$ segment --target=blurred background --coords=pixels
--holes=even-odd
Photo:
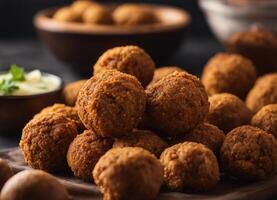
[[[71,3],[73,2],[69,0],[26,0],[22,1],[14,0],[0,0],[0,21],[1,25],[0,38],[0,69],[6,68],[9,64],[14,63],[21,65],[39,68],[52,73],[61,74],[67,83],[81,77],[80,75],[68,70],[65,65],[55,59],[49,51],[45,49],[39,40],[33,25],[33,18],[36,12],[45,8],[59,6]],[[203,15],[198,6],[198,1],[194,0],[145,0],[143,1],[130,1],[133,2],[142,2],[164,4],[175,6],[186,10],[192,15],[192,21],[186,41],[182,44],[177,52],[171,57],[163,61],[160,65],[177,65],[184,68],[193,73],[200,75],[203,66],[206,62],[208,58],[218,51],[222,49],[219,43],[215,40],[210,31]],[[113,1],[116,2],[127,2],[125,1]]]

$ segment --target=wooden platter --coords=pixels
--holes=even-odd
[[[277,194],[277,175],[276,175],[270,179],[263,181],[253,183],[245,184],[235,184],[229,181],[221,181],[215,190],[208,193],[202,194],[189,194],[181,193],[163,192],[159,195],[158,200],[211,200],[261,200],[270,198]],[[59,179],[65,186],[69,192],[72,200],[101,200],[102,196],[97,187],[91,183],[87,183],[80,180],[72,176],[56,175]],[[11,149],[7,149],[0,151],[0,158],[7,160],[13,169],[17,172],[30,168],[25,164],[21,151],[17,148],[13,148]]]

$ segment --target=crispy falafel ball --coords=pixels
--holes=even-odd
[[[113,148],[133,147],[140,147],[146,150],[147,150],[153,154],[157,157],[161,156],[160,155],[167,146],[167,143],[157,135],[154,133],[150,131],[146,130],[133,130],[131,134],[115,139],[113,146]]]
[[[85,83],[79,93],[77,101],[77,107],[79,116],[86,128],[93,131],[98,135],[104,137],[118,137],[130,133],[137,125],[145,110],[146,96],[144,89],[136,78],[130,75],[114,70],[106,70],[94,76]]]
[[[63,91],[63,95],[65,100],[65,103],[70,106],[75,106],[76,101],[78,96],[79,91],[85,83],[88,80],[81,80],[71,83],[67,84],[64,89]]]
[[[78,16],[81,17],[86,10],[87,9],[91,6],[97,5],[95,6],[99,5],[98,4],[92,1],[88,0],[76,0],[78,1],[74,1],[71,5],[70,7],[73,12]]]
[[[68,148],[71,143],[78,133],[76,123],[65,115],[61,113],[50,113],[52,112],[35,117],[24,127],[22,136],[20,142],[20,147],[23,153],[26,163],[33,168],[37,169],[41,169],[48,172],[54,172],[63,171],[67,168],[66,160],[66,156]]]
[[[168,188],[173,191],[177,191],[200,192],[210,190],[216,186],[220,178],[219,168],[217,160],[213,152],[205,146],[201,144],[192,142],[186,142],[178,144],[166,149],[161,155],[160,160],[164,168],[164,175],[165,183]]]
[[[205,118],[208,113],[209,107],[208,97],[202,84],[198,78],[188,73],[184,72],[173,72],[156,83],[151,86],[147,88],[146,92],[147,96],[147,102],[146,115],[148,115],[151,122],[158,132],[160,132],[168,136],[174,136],[188,132],[195,128],[199,123],[203,122]]]
[[[4,186],[1,192],[0,196],[1,200],[59,200],[69,200],[69,196],[67,191],[65,187],[53,176],[41,170],[25,170],[18,173],[11,178],[7,182]]]
[[[117,47],[110,49],[103,53],[94,66],[94,74],[98,74],[98,73],[108,69],[112,69],[132,75],[136,77],[141,83],[145,87],[152,80],[155,68],[155,64],[151,57],[147,54],[144,50],[137,46],[123,46],[121,47]]]
[[[103,138],[98,136],[94,133],[91,131],[87,130],[81,134],[76,137],[70,145],[68,151],[67,156],[67,160],[68,164],[75,176],[83,179],[87,181],[91,181],[92,177],[91,176],[92,171],[100,158],[102,156],[110,149],[112,148],[112,140],[107,138]]]
[[[111,24],[113,23],[113,19],[111,14],[109,10],[105,7],[100,5],[91,5],[93,6],[89,6],[84,12],[82,17],[83,21],[84,22],[88,24]]]
[[[42,115],[50,113],[59,113],[63,114],[68,118],[75,122],[77,127],[78,132],[80,133],[84,131],[85,129],[85,128],[78,115],[77,109],[75,107],[65,106],[67,105],[57,103],[51,106],[47,107],[40,111],[41,112],[37,114],[33,117],[35,118]]]
[[[115,148],[108,151],[104,156],[100,158],[93,171],[93,175],[95,182],[99,187],[101,191],[104,195],[104,200],[115,200],[113,199],[122,200],[127,199],[138,200],[145,199],[150,200],[154,200],[158,194],[163,181],[163,169],[158,159],[153,155],[149,152],[141,148],[135,147],[127,147],[123,148]]]
[[[8,180],[9,179],[14,175],[14,173],[12,169],[7,162],[2,159],[0,159],[0,192],[1,190],[4,185]]]
[[[176,66],[166,66],[158,68],[154,71],[154,75],[152,80],[147,87],[148,87],[155,83],[161,79],[169,74],[174,72],[177,71],[181,72],[184,71],[183,69]]]
[[[218,94],[214,95],[209,98],[210,106],[210,110],[208,115],[206,119],[207,122],[216,126],[222,130],[226,133],[227,133],[231,130],[239,126],[247,124],[250,122],[252,116],[252,112],[248,109],[244,102],[236,96],[231,94],[225,93],[221,93],[223,94]]]
[[[114,20],[117,25],[132,26],[136,25],[149,24],[157,23],[158,21],[158,19],[154,12],[149,8],[146,6],[145,6],[138,4],[132,4],[128,3],[119,6],[114,10],[113,15]]]
[[[220,93],[230,93],[235,95],[241,98],[245,98],[248,92],[253,86],[256,79],[256,72],[255,68],[250,60],[241,56],[237,54],[218,53],[213,57],[209,61],[205,67],[201,79],[209,96]]]
[[[187,141],[193,142],[200,143],[211,149],[217,156],[219,152],[225,138],[225,136],[224,132],[217,127],[211,124],[207,123],[201,123],[201,124],[197,126],[194,130],[179,137],[175,138],[171,141],[175,144]]]
[[[79,22],[80,20],[80,16],[78,15],[74,12],[73,11],[70,7],[65,7],[63,8],[62,8],[56,11],[54,15],[53,14],[53,19],[57,21],[64,22]]]
[[[254,86],[250,91],[246,99],[246,104],[253,112],[257,112],[264,106],[269,104],[273,104],[277,103],[277,73],[270,73],[259,78],[256,82]]]
[[[251,125],[260,128],[268,133],[273,134],[277,139],[277,104],[270,104],[266,106],[265,106],[259,111],[254,115],[251,121]]]
[[[273,135],[267,133],[261,129],[250,126],[242,126],[235,129],[228,133],[221,149],[221,165],[226,173],[231,177],[242,180],[247,181],[259,180],[264,179],[272,175],[276,171],[277,165],[277,143]]]

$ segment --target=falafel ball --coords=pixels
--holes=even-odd
[[[1,200],[59,200],[69,200],[69,196],[67,191],[65,187],[53,176],[41,170],[25,170],[18,173],[11,178],[7,182],[4,186],[1,192],[0,196]]]
[[[34,118],[24,127],[22,136],[20,142],[20,147],[23,153],[26,163],[33,168],[37,169],[41,169],[48,172],[53,172],[64,171],[67,167],[66,160],[66,156],[68,148],[71,143],[78,133],[76,123],[65,115],[61,113],[52,113],[50,112],[45,114],[38,116]]]
[[[168,188],[173,191],[179,191],[198,192],[207,191],[215,187],[220,179],[220,175],[218,163],[216,158],[213,152],[205,146],[201,144],[192,142],[186,142],[178,144],[166,149],[161,155],[160,160],[164,168],[164,175],[165,183]]]
[[[61,8],[57,10],[53,16],[53,19],[57,21],[64,22],[79,22],[80,20],[80,16],[78,15],[74,12],[73,11],[70,7],[63,7],[65,8]]]
[[[79,91],[85,83],[87,80],[86,78],[85,80],[81,80],[71,83],[67,84],[64,89],[63,91],[63,95],[65,100],[65,103],[69,106],[75,106],[76,101],[79,93]]]
[[[254,115],[251,121],[251,125],[259,128],[267,132],[268,133],[273,134],[277,139],[277,104],[270,104],[266,106],[265,106],[259,111]]]
[[[231,177],[245,181],[249,181],[258,180],[264,179],[272,175],[276,171],[277,165],[277,143],[273,135],[269,134],[262,130],[258,128],[247,125],[248,126],[242,126],[235,129],[228,133],[221,149],[221,165],[226,173]]]
[[[8,164],[7,162],[2,159],[0,159],[0,192],[3,186],[9,178],[11,178],[14,174],[13,170],[11,168]]]
[[[137,25],[150,24],[157,23],[158,21],[158,19],[154,12],[149,8],[146,6],[138,4],[132,4],[129,3],[118,6],[115,10],[114,9],[113,16],[114,20],[117,25],[132,26]]]
[[[81,134],[76,137],[70,145],[68,151],[67,156],[67,160],[68,164],[75,176],[83,179],[87,181],[91,181],[92,177],[91,176],[92,171],[100,158],[102,156],[110,149],[112,148],[112,140],[107,138],[103,138],[98,136],[94,133],[91,131],[87,130]]]
[[[225,138],[225,136],[224,132],[217,127],[211,124],[207,123],[201,123],[201,124],[197,126],[194,130],[179,137],[173,139],[174,144],[175,144],[187,141],[193,142],[200,143],[204,145],[210,149],[211,149],[217,156],[219,152]]]
[[[161,186],[163,182],[163,169],[158,159],[153,155],[149,152],[141,148],[135,147],[126,147],[124,148],[115,148],[108,151],[104,156],[100,158],[93,171],[93,175],[95,182],[99,187],[101,191],[104,195],[104,200],[115,200],[113,199],[122,200],[128,199],[137,200],[145,199],[150,200],[154,200],[158,194]]]
[[[147,54],[144,50],[137,46],[123,46],[121,47],[117,47],[110,49],[103,53],[94,66],[94,74],[98,74],[98,73],[108,69],[112,69],[132,75],[136,77],[141,83],[145,87],[152,80],[155,68],[155,64],[151,57]]]
[[[254,86],[250,91],[246,99],[246,104],[252,111],[256,113],[257,112],[264,106],[269,104],[273,104],[277,103],[277,73],[270,73],[259,78],[256,82]]]
[[[173,71],[177,71],[181,72],[186,70],[183,70],[183,69],[176,66],[165,66],[163,67],[158,68],[154,71],[154,75],[152,80],[147,87],[148,87],[153,84],[157,82],[161,79],[169,74],[175,72]]]
[[[91,130],[101,137],[119,137],[131,132],[137,125],[144,112],[146,103],[146,95],[144,89],[136,78],[130,75],[114,70],[106,70],[90,78],[82,88],[79,93],[76,105],[77,105],[78,113],[81,120],[87,129]]]
[[[248,92],[253,86],[256,79],[256,71],[254,66],[250,60],[241,56],[237,54],[219,53],[212,57],[209,61],[205,67],[201,79],[209,96],[220,93],[230,93],[235,95],[241,98],[245,98]]]
[[[210,110],[208,115],[206,119],[207,122],[216,126],[220,129],[227,133],[231,130],[239,126],[247,124],[250,122],[252,116],[252,112],[248,109],[244,102],[236,96],[231,94],[225,93],[221,93],[223,94],[218,94],[214,95],[209,98],[210,106]]]
[[[113,23],[113,19],[111,14],[109,10],[105,7],[100,5],[91,5],[93,6],[89,6],[84,12],[82,17],[83,21],[84,22],[88,24],[111,24]]]
[[[55,104],[51,106],[47,107],[40,111],[41,112],[37,114],[33,117],[35,118],[41,115],[43,115],[49,113],[59,113],[63,114],[68,118],[75,122],[77,127],[78,132],[80,133],[84,131],[85,129],[85,128],[78,115],[77,109],[74,107],[67,106],[63,104],[55,103],[57,104]]]
[[[198,124],[203,122],[209,110],[209,104],[207,95],[203,86],[200,80],[196,77],[188,73],[184,72],[177,72],[175,71],[151,86],[147,88],[146,92],[147,96],[147,102],[146,115],[148,115],[151,122],[155,128],[157,132],[162,133],[168,136],[174,136],[188,132],[195,128]]]
[[[133,130],[131,134],[115,139],[113,146],[113,148],[133,147],[140,147],[146,150],[147,150],[153,154],[157,157],[161,156],[160,155],[167,146],[167,143],[157,135],[154,133],[150,131],[146,130],[135,130],[137,129]]]
[[[87,9],[91,6],[97,5],[95,6],[99,5],[98,4],[92,1],[88,0],[76,0],[78,1],[74,1],[71,5],[70,7],[71,9],[76,15],[81,17],[86,10]]]

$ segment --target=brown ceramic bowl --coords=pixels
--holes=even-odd
[[[60,86],[57,90],[45,93],[33,95],[21,96],[0,96],[0,134],[2,135],[17,134],[21,134],[22,129],[29,120],[33,118],[34,115],[40,111],[45,107],[53,104],[59,102],[63,101],[62,97],[63,83],[62,79],[56,76],[56,77],[60,79]],[[50,74],[45,73],[43,74],[54,76]]]
[[[147,4],[156,14],[160,20],[160,23],[149,25],[142,25],[130,27],[126,27],[111,25],[89,25],[81,23],[75,23],[57,22],[51,18],[58,8],[44,10],[40,12],[35,16],[34,23],[39,35],[44,43],[53,54],[61,61],[71,66],[77,71],[85,75],[91,75],[92,71],[92,66],[103,52],[112,47],[126,45],[137,45],[145,49],[157,62],[170,56],[178,49],[184,38],[190,22],[190,16],[186,11],[173,7],[158,5]],[[105,4],[111,11],[115,8],[115,4]]]

